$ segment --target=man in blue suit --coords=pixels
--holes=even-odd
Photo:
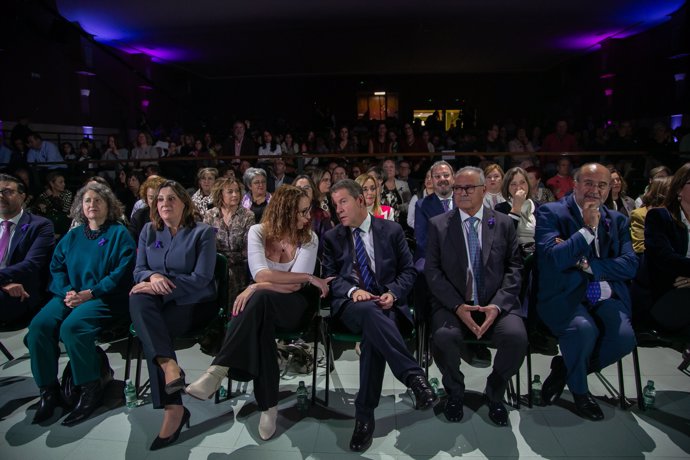
[[[361,186],[351,179],[338,181],[331,189],[332,200],[341,223],[325,235],[324,248],[323,277],[336,277],[331,283],[331,314],[353,332],[362,335],[360,365],[360,388],[356,400],[355,428],[350,443],[351,451],[363,451],[370,445],[374,429],[374,411],[379,401],[386,363],[390,367],[394,375],[414,391],[417,409],[429,409],[439,400],[434,394],[422,370],[408,350],[399,328],[410,330],[414,323],[406,300],[416,278],[416,271],[401,227],[395,222],[375,218],[368,213]]]
[[[54,242],[54,232],[52,223],[45,218],[28,213],[22,207],[26,198],[25,186],[18,178],[0,173],[0,322],[11,323],[25,318],[32,313],[42,300],[41,295],[45,287],[48,266]]]
[[[635,276],[638,260],[632,248],[628,221],[624,216],[603,206],[611,186],[611,173],[601,164],[592,163],[583,165],[575,176],[574,192],[557,202],[542,205],[537,212],[536,238],[539,275],[538,312],[542,320],[559,340],[562,356],[555,356],[551,364],[551,374],[543,383],[542,398],[545,404],[550,404],[559,397],[567,383],[573,396],[578,413],[583,417],[592,420],[602,420],[603,412],[588,391],[587,374],[601,369],[617,361],[631,351],[635,345],[634,333],[630,322],[631,302],[626,283]]]

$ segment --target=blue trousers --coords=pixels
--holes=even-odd
[[[575,394],[584,394],[588,392],[587,377],[588,373],[600,370],[614,363],[632,351],[636,343],[634,333],[628,313],[629,309],[618,299],[611,298],[598,303],[591,308],[581,304],[576,308],[575,315],[564,331],[558,337],[562,355],[568,371],[567,376],[567,381],[570,391]]]
[[[57,381],[59,350],[59,341],[63,342],[70,360],[75,384],[80,385],[100,378],[100,359],[96,352],[95,341],[104,321],[112,317],[111,308],[101,299],[92,299],[73,309],[66,306],[62,298],[54,297],[39,311],[30,324],[27,336],[27,344],[30,355],[32,372],[38,387],[49,386]]]
[[[397,306],[385,311],[372,301],[366,302],[349,302],[345,305],[340,317],[343,324],[354,333],[362,335],[360,363],[360,387],[355,402],[356,418],[364,421],[373,420],[375,408],[378,406],[386,364],[388,364],[395,377],[405,384],[408,377],[415,374],[424,375],[423,371],[408,350],[397,323],[402,322],[409,322],[402,313],[396,311]]]

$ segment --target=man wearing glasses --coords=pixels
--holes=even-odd
[[[53,224],[45,218],[28,213],[22,209],[26,196],[25,186],[18,178],[0,173],[0,323],[11,323],[19,321],[30,315],[41,302],[41,294],[47,279],[47,268],[52,250],[54,239]]]
[[[584,164],[575,175],[573,193],[557,202],[544,204],[537,211],[536,238],[539,275],[539,300],[537,308],[540,317],[558,339],[562,355],[554,357],[551,364],[551,373],[543,384],[542,399],[545,404],[550,404],[557,400],[567,384],[573,396],[578,414],[586,419],[603,420],[603,412],[588,391],[587,374],[598,371],[630,353],[635,345],[634,333],[630,322],[631,302],[626,283],[635,276],[638,262],[632,247],[628,220],[620,213],[607,209],[603,204],[608,196],[611,184],[611,175],[607,168],[598,163]]]
[[[507,425],[508,413],[502,402],[508,380],[518,372],[527,350],[527,338],[519,296],[521,281],[522,260],[519,252],[515,227],[510,217],[483,206],[485,180],[482,170],[475,167],[464,167],[455,174],[453,190],[456,209],[434,217],[429,221],[425,274],[430,291],[433,295],[431,324],[434,358],[443,375],[443,384],[449,396],[443,413],[450,422],[459,422],[463,417],[463,402],[465,390],[464,376],[460,369],[463,340],[489,339],[497,350],[492,371],[487,380],[485,394],[490,419],[499,426]]]

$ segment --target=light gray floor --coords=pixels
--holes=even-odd
[[[58,422],[48,426],[31,425],[38,395],[22,340],[25,331],[0,334],[0,339],[14,354],[24,358],[0,367],[0,459],[51,459],[88,460],[162,458],[169,460],[188,458],[216,460],[227,459],[269,459],[290,460],[303,458],[335,460],[357,457],[347,449],[353,426],[353,402],[358,384],[358,360],[353,350],[346,350],[338,360],[331,381],[330,408],[313,407],[305,418],[301,418],[294,407],[297,382],[303,379],[310,385],[310,376],[288,375],[281,383],[283,398],[279,406],[278,431],[272,440],[264,443],[257,434],[259,414],[254,404],[250,385],[247,392],[219,405],[186,397],[182,398],[192,414],[191,429],[184,429],[177,445],[157,452],[149,452],[148,448],[158,431],[162,415],[147,404],[127,412],[117,399],[122,383],[110,387],[110,409],[99,410],[94,418],[73,428],[62,427]],[[448,423],[440,412],[419,412],[414,410],[402,384],[387,372],[380,405],[376,412],[376,428],[373,446],[362,456],[373,459],[516,458],[686,459],[690,458],[690,377],[676,370],[681,354],[667,349],[640,349],[643,378],[655,380],[658,389],[656,409],[652,411],[624,410],[601,402],[606,419],[597,423],[584,421],[571,412],[570,395],[566,392],[559,406],[511,409],[509,428],[495,427],[488,419],[486,406],[479,406],[479,397],[489,370],[472,368],[463,364],[468,389],[478,392],[467,396],[465,417],[459,424]],[[210,359],[194,346],[179,351],[179,360],[191,381],[209,365]],[[117,351],[125,347],[113,346],[107,350],[117,380],[124,377],[124,361]],[[632,358],[625,359],[626,393],[634,398]],[[533,359],[534,373],[547,374],[550,357],[535,355]],[[595,395],[605,395],[604,386],[594,377],[590,377],[590,388]],[[325,385],[324,369],[320,369],[318,381],[319,395],[323,398]],[[603,371],[613,382],[617,382],[615,367]],[[526,391],[526,373],[523,366],[522,389]],[[438,370],[432,366],[430,376],[438,376]],[[67,361],[63,355],[61,369]]]

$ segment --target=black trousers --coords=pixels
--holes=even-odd
[[[253,380],[255,398],[259,409],[263,411],[277,405],[280,375],[277,359],[276,330],[297,330],[304,322],[306,313],[309,309],[308,299],[304,289],[294,293],[281,293],[265,290],[258,290],[249,300],[243,311],[229,322],[223,344],[212,364],[229,367],[229,378],[240,381]]]
[[[665,329],[673,332],[690,335],[690,288],[675,288],[667,292],[657,300],[651,309],[651,316]]]
[[[354,333],[362,335],[360,363],[360,388],[355,401],[356,413],[356,418],[363,421],[374,420],[374,409],[378,406],[386,364],[388,364],[396,378],[406,384],[408,378],[412,375],[423,375],[424,373],[409,351],[398,326],[410,328],[409,320],[395,307],[385,311],[371,300],[366,302],[347,302],[344,306],[339,318],[344,325]]]
[[[493,401],[501,401],[508,380],[517,373],[526,354],[528,341],[523,319],[517,315],[501,313],[484,336],[490,339],[492,344],[497,350],[493,365],[493,371],[486,389],[488,397]],[[443,383],[446,390],[451,397],[463,398],[465,389],[463,373],[460,371],[461,353],[464,349],[463,340],[476,338],[453,311],[445,309],[437,309],[432,316],[433,348],[434,358],[443,376]]]
[[[0,322],[5,323],[11,323],[25,319],[29,319],[29,315],[35,313],[40,309],[40,305],[36,305],[27,299],[22,302],[19,298],[13,297],[0,289]]]
[[[208,323],[217,313],[217,306],[215,301],[189,305],[179,305],[174,302],[164,303],[162,295],[135,294],[130,297],[129,305],[131,318],[137,335],[142,345],[148,368],[152,397],[153,407],[157,409],[162,408],[166,405],[182,405],[180,392],[170,395],[164,392],[165,378],[163,370],[156,360],[160,358],[168,358],[177,360],[173,343],[174,338],[182,336]]]

